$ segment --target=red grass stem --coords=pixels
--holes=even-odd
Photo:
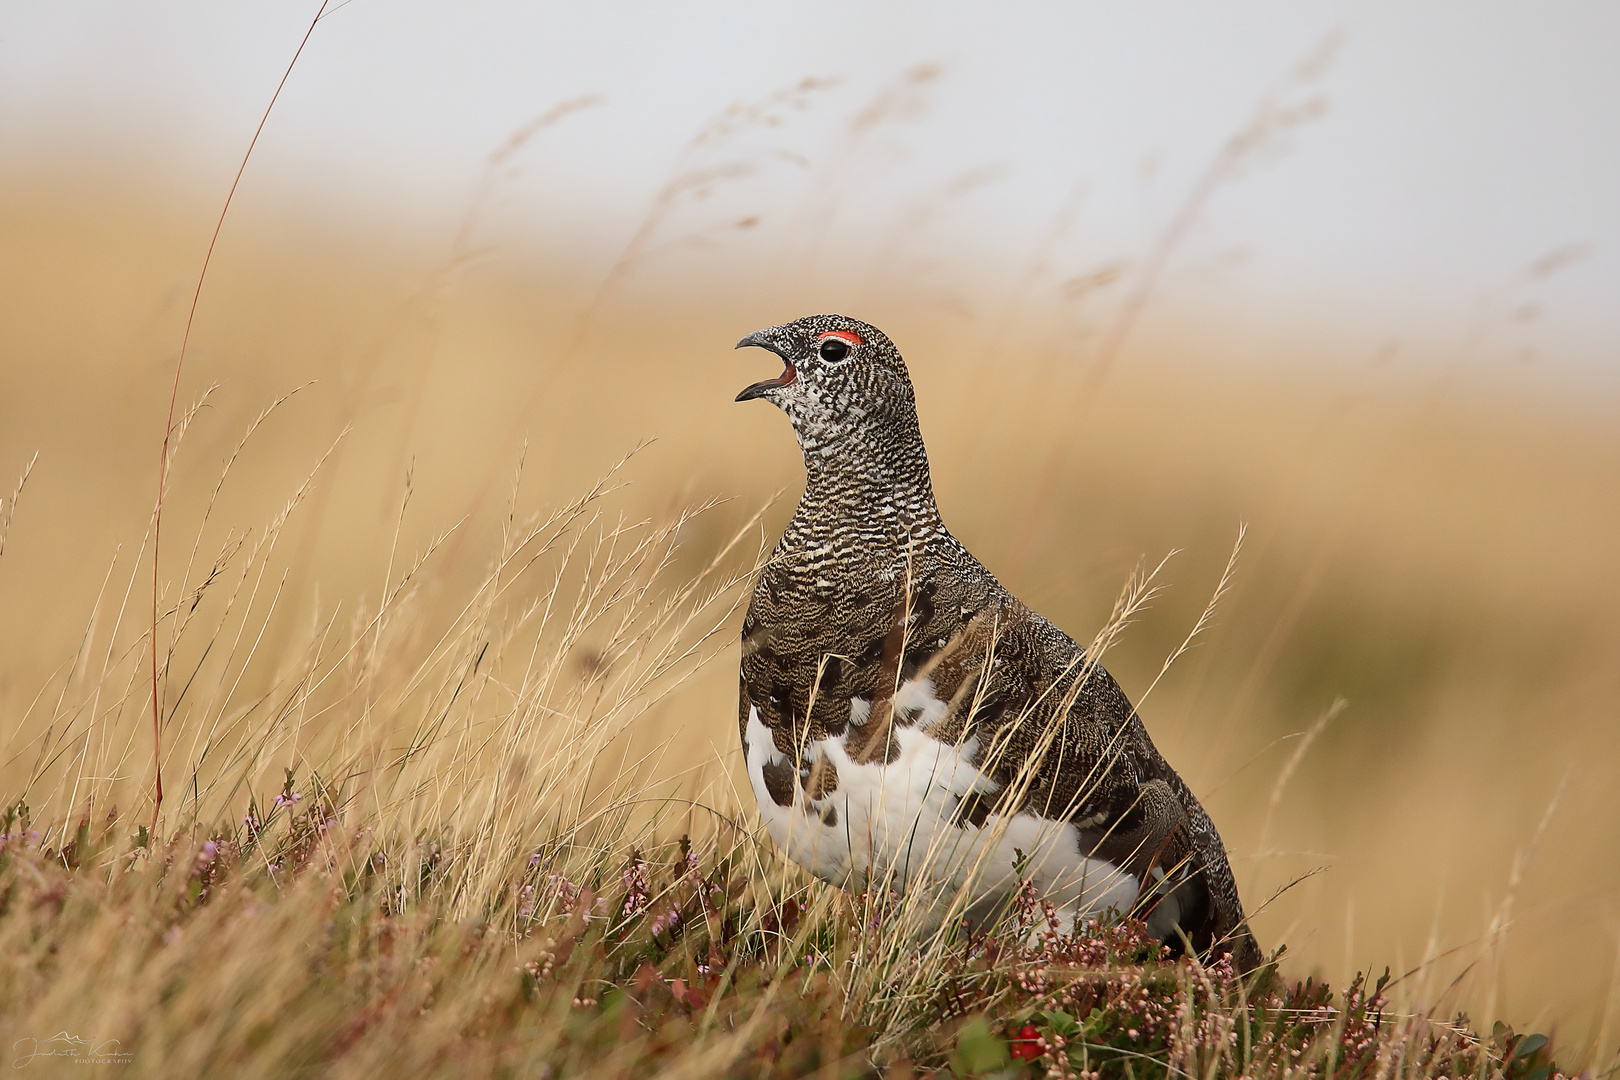
[[[262,116],[236,173],[207,248],[189,311],[177,360],[160,457],[157,495],[153,523],[151,629],[151,699],[154,736],[154,764],[155,786],[152,831],[155,840],[158,816],[163,796],[161,776],[160,715],[157,651],[157,636],[159,593],[159,545],[161,520],[174,415],[182,369],[204,281],[225,219],[247,164],[278,98],[330,0],[323,0],[286,69]]]

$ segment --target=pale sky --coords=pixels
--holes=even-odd
[[[1375,341],[1421,330],[1438,343],[1465,337],[1484,297],[1535,324],[1527,334],[1555,378],[1620,385],[1620,6],[1600,3],[892,3],[638,2],[575,4],[353,0],[319,24],[269,123],[240,198],[300,197],[369,227],[453,229],[473,196],[491,150],[559,101],[596,93],[600,104],[560,122],[511,158],[523,172],[500,178],[482,240],[520,244],[593,237],[611,260],[677,164],[689,139],[731,102],[758,102],[808,76],[835,81],[777,127],[743,136],[758,175],[719,194],[718,218],[758,212],[841,223],[840,237],[913,213],[937,261],[959,257],[1012,275],[1073,190],[1084,184],[1074,227],[1054,256],[1059,277],[1145,254],[1226,141],[1270,93],[1281,107],[1326,106],[1211,195],[1176,268],[1217,281],[1204,299],[1261,321],[1309,316]],[[167,159],[192,191],[223,193],[255,124],[318,5],[211,0],[0,0],[0,173],[64,152]],[[883,100],[890,110],[869,138],[851,128],[852,118]],[[1333,39],[1341,43],[1323,70],[1301,78],[1296,69]],[[938,65],[936,79],[905,83],[918,65]],[[1555,272],[1536,277],[1535,262],[1558,252]]]

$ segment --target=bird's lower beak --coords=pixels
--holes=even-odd
[[[797,375],[796,368],[781,352],[765,331],[759,331],[745,337],[737,343],[736,348],[753,347],[763,348],[782,357],[784,365],[784,371],[780,377],[761,381],[750,385],[739,393],[735,400],[740,402],[762,397],[771,389],[787,385],[793,382]]]

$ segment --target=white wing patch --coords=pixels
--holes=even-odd
[[[949,703],[936,695],[933,680],[928,677],[904,682],[893,697],[893,706],[896,711],[910,719],[919,728],[926,731],[943,718]]]
[[[943,717],[949,704],[935,696],[932,680],[926,678],[905,682],[894,697],[894,708],[912,722],[891,731],[899,752],[894,762],[857,762],[847,753],[846,736],[810,741],[801,749],[800,760],[809,763],[823,757],[836,773],[836,787],[818,799],[808,799],[801,777],[794,784],[792,806],[779,806],[766,787],[763,768],[785,760],[755,707],[750,709],[745,733],[746,769],[768,833],[789,858],[832,885],[860,888],[868,882],[900,892],[926,890],[936,922],[952,915],[952,904],[962,899],[955,913],[979,920],[995,915],[1025,877],[1058,907],[1064,930],[1111,909],[1128,910],[1140,896],[1138,879],[1109,862],[1082,855],[1076,826],[1027,814],[987,815],[982,826],[956,820],[959,801],[969,794],[993,795],[999,786],[971,764],[979,746],[975,738],[958,745],[941,742],[926,732]],[[1173,898],[1165,895],[1152,914],[1149,925],[1168,934],[1178,914]],[[857,726],[869,719],[870,702],[856,697],[851,704],[851,722]]]

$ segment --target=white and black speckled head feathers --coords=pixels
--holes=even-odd
[[[920,543],[943,533],[933,498],[928,461],[919,428],[913,388],[902,356],[884,333],[864,322],[838,315],[816,315],[747,335],[736,347],[759,347],[777,354],[785,365],[781,377],[752,384],[737,396],[738,402],[762,397],[784,410],[793,426],[807,467],[806,501],[794,519],[794,541],[815,544],[849,531],[883,542]]]

